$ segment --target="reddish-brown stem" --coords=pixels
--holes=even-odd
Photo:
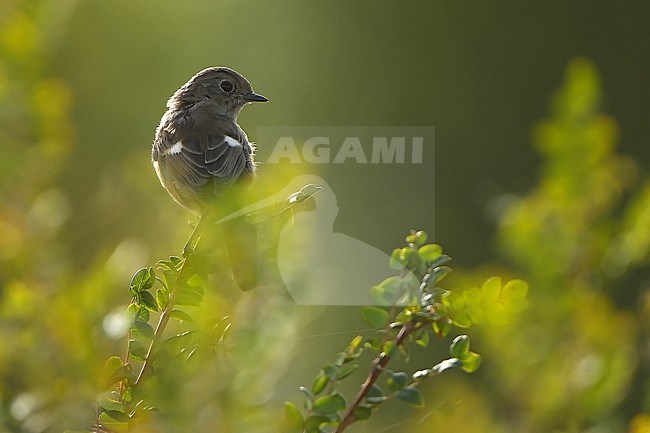
[[[372,369],[368,375],[359,392],[356,396],[353,402],[349,407],[341,422],[334,433],[342,433],[348,425],[352,424],[356,419],[354,412],[355,408],[360,405],[369,392],[372,386],[391,359],[392,355],[381,352],[374,361]],[[403,342],[415,329],[415,324],[411,322],[407,322],[400,330],[394,340],[395,344],[393,349],[397,349]]]

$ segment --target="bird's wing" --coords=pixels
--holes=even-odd
[[[209,136],[204,156],[204,160],[208,171],[213,177],[218,184],[230,184],[239,179],[247,165],[247,160],[250,153],[250,147],[247,141],[241,142],[242,137],[234,138],[228,135]]]
[[[207,169],[204,154],[198,141],[191,139],[181,139],[171,135],[166,135],[157,140],[154,144],[154,148],[153,159],[164,165],[165,169],[169,171],[172,179],[195,190],[202,188],[206,183],[210,181],[211,176]]]
[[[250,153],[250,148],[247,142],[243,143],[234,138],[227,135],[209,135],[205,137],[186,137],[180,140],[162,140],[157,150],[157,159],[163,159],[167,167],[173,174],[175,179],[179,180],[196,190],[200,189],[211,181],[215,182],[215,192],[219,192],[239,179],[247,165],[247,157]]]

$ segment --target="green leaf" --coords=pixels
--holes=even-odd
[[[360,406],[355,407],[353,413],[354,413],[354,417],[358,420],[365,420],[369,418],[372,414],[372,407],[363,405],[358,405]]]
[[[445,337],[450,332],[452,325],[451,319],[447,318],[443,318],[433,322],[433,330],[436,335],[440,338]]]
[[[206,283],[206,278],[198,273],[194,273],[187,278],[186,283],[188,285],[194,287],[201,287],[205,285]]]
[[[373,384],[370,389],[366,395],[367,399],[369,397],[384,397],[385,395],[381,387],[376,384]]]
[[[120,412],[112,411],[108,411],[100,414],[99,418],[99,422],[105,427],[112,431],[120,433],[129,431],[129,417],[125,414]]]
[[[468,328],[472,325],[472,321],[468,313],[464,311],[462,311],[453,315],[453,324],[459,327],[464,328]]]
[[[425,276],[425,280],[427,287],[432,288],[453,270],[447,266],[440,266],[434,268],[431,272]]]
[[[430,337],[429,332],[426,332],[426,330],[416,339],[415,343],[422,347],[427,347],[430,341]]]
[[[122,380],[127,378],[130,375],[127,367],[123,364],[123,360],[117,356],[111,356],[106,362],[103,369],[102,373],[102,377],[105,384],[109,386]]]
[[[441,299],[444,305],[455,311],[463,309],[466,305],[465,299],[463,293],[457,290],[449,291],[442,294]]]
[[[338,375],[339,369],[339,365],[335,364],[330,364],[326,366],[325,366],[322,371],[329,379],[334,380],[335,380],[337,375]]]
[[[122,413],[126,413],[126,405],[122,402],[112,399],[107,395],[103,395],[98,402],[99,407],[106,411],[112,411]]]
[[[489,303],[498,301],[501,290],[502,282],[500,277],[492,277],[485,281],[481,289],[481,300],[486,303]]]
[[[432,261],[429,265],[433,268],[445,265],[452,261],[451,257],[445,254],[441,254],[438,258]]]
[[[389,398],[385,396],[378,396],[376,397],[366,397],[366,402],[370,404],[375,405],[379,404],[387,400]]]
[[[473,352],[469,352],[461,361],[461,369],[468,373],[472,373],[476,371],[480,366],[482,360],[481,355]]]
[[[150,267],[146,268],[142,268],[137,271],[132,278],[129,285],[129,289],[130,293],[134,296],[143,291],[149,290],[153,285],[155,281],[155,271]]]
[[[455,338],[450,346],[450,353],[452,357],[463,359],[469,353],[470,343],[470,338],[466,335],[460,335]]]
[[[404,267],[404,262],[403,264],[400,258],[401,253],[401,249],[398,248],[393,250],[390,256],[389,265],[391,269],[398,270],[402,270]]]
[[[295,404],[286,400],[285,405],[285,417],[289,433],[299,433],[303,431],[304,419],[301,413]]]
[[[394,373],[387,370],[389,376],[387,382],[390,388],[394,391],[400,390],[405,387],[409,376],[404,372],[398,372]]]
[[[418,252],[415,248],[409,247],[405,247],[400,250],[400,262],[404,264],[405,266],[410,268],[414,266],[417,262],[419,260],[418,256]]]
[[[188,314],[186,312],[179,310],[175,309],[171,311],[170,316],[170,317],[178,320],[192,323],[193,321],[192,317]]]
[[[133,338],[138,339],[142,337],[146,339],[152,339],[155,333],[153,327],[149,323],[140,321],[135,321],[131,330],[132,334],[131,334]]]
[[[158,303],[157,302],[154,297],[151,293],[147,291],[144,291],[140,293],[140,300],[141,304],[149,310],[155,312],[159,311]]]
[[[361,335],[357,335],[349,344],[346,350],[346,352],[353,352],[357,350],[360,346],[363,341],[363,337]]]
[[[163,283],[163,287],[169,292],[170,288],[175,287],[176,283],[177,274],[176,274],[172,271],[163,271],[164,282]]]
[[[354,352],[350,352],[344,353],[345,357],[344,355],[343,362],[339,365],[342,365],[350,362],[357,359],[361,356],[363,352],[363,348],[359,348]]]
[[[375,337],[367,337],[364,343],[364,347],[369,348],[372,350],[376,351],[380,350],[381,346],[382,346],[382,342],[379,338]]]
[[[409,234],[409,235],[406,236],[405,240],[407,244],[414,244],[415,242],[415,231],[413,230],[411,230]]]
[[[437,244],[428,244],[421,247],[416,251],[422,261],[427,262],[432,262],[440,257],[442,253],[442,248]]]
[[[341,368],[336,377],[337,380],[341,380],[347,377],[355,371],[359,366],[358,364],[347,364]]]
[[[395,349],[395,342],[393,341],[386,341],[383,346],[382,351],[383,356],[392,356],[393,353]]]
[[[423,406],[423,398],[421,394],[417,388],[413,387],[407,387],[402,389],[397,392],[396,397],[401,400],[410,404],[417,406]]]
[[[166,307],[169,301],[169,293],[167,290],[163,289],[158,289],[156,292],[156,302],[160,310],[164,310]]]
[[[168,272],[174,274],[176,271],[170,262],[166,260],[160,260],[155,264],[157,265],[157,269],[161,270],[164,274]]]
[[[107,377],[112,377],[124,367],[123,361],[120,357],[116,356],[111,356],[106,362],[104,366],[102,376]]]
[[[374,302],[378,305],[384,305],[389,306],[394,304],[400,291],[400,286],[401,278],[398,276],[392,276],[387,278],[371,289],[371,295]]]
[[[421,246],[425,244],[428,238],[428,236],[426,232],[421,230],[417,231],[414,235],[414,242],[417,246]]]
[[[388,312],[383,309],[378,307],[371,306],[361,308],[361,316],[363,320],[371,326],[376,329],[383,329],[386,325],[390,317]]]
[[[184,260],[176,256],[172,256],[167,260],[159,260],[157,263],[158,267],[163,270],[169,271],[173,274],[178,274]]]
[[[129,342],[129,353],[134,359],[144,361],[146,358],[148,352],[148,348],[146,347],[136,339],[131,339]]]
[[[327,375],[324,374],[322,370],[321,371],[316,377],[313,384],[311,389],[313,394],[317,395],[323,391],[327,385],[329,383],[330,379]]]
[[[122,394],[121,400],[127,404],[128,404],[132,401],[133,397],[133,388],[129,387],[123,389]]]
[[[526,298],[528,293],[529,287],[527,282],[523,280],[519,279],[514,279],[507,282],[504,286],[502,290],[502,296],[509,301],[524,301]]]
[[[133,319],[133,321],[137,321],[148,322],[150,318],[149,312],[146,308],[139,305],[135,303],[131,303],[127,309],[127,315]]]
[[[345,363],[348,356],[347,353],[343,352],[339,352],[335,357],[334,362],[334,366],[335,366],[339,367]]]
[[[476,287],[471,288],[460,292],[463,298],[464,302],[464,306],[473,307],[480,305],[483,299],[483,294],[480,288]]]
[[[321,433],[320,426],[323,424],[330,422],[330,418],[321,414],[312,414],[305,419],[304,426],[304,433]]]
[[[318,412],[327,414],[332,413],[345,409],[347,405],[345,398],[339,393],[333,393],[333,394],[317,398],[314,403],[313,409]]]

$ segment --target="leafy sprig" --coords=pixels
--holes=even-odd
[[[395,399],[420,407],[425,402],[418,388],[425,380],[451,369],[460,369],[468,373],[476,372],[481,362],[481,355],[470,350],[470,338],[464,334],[456,337],[450,345],[450,357],[428,368],[410,373],[388,369],[389,362],[401,354],[408,361],[412,345],[427,347],[432,337],[446,337],[455,326],[464,328],[503,313],[496,305],[513,305],[523,302],[527,291],[527,284],[521,280],[512,280],[502,287],[500,278],[491,278],[479,288],[464,290],[447,290],[438,285],[451,270],[448,264],[452,259],[436,244],[427,244],[427,234],[423,231],[411,231],[406,238],[407,246],[393,250],[390,260],[390,266],[401,273],[383,281],[371,289],[377,305],[364,307],[360,311],[362,318],[377,331],[376,335],[355,337],[344,350],[318,372],[311,386],[299,388],[304,395],[303,412],[292,402],[284,403],[288,431],[299,433],[343,432],[352,424],[369,418],[376,409],[387,401]],[[340,391],[340,382],[349,377],[351,373],[360,368],[358,361],[364,350],[375,353],[368,373],[357,394],[350,402]]]

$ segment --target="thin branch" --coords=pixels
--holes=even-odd
[[[174,285],[170,289],[170,295],[167,304],[161,314],[157,325],[155,329],[153,338],[148,350],[143,364],[136,380],[133,385],[134,387],[141,383],[145,379],[148,372],[152,370],[152,358],[162,339],[162,335],[171,316],[175,303],[175,295],[184,273],[188,266],[189,260],[199,241],[206,219],[202,218],[196,225],[183,249],[183,262],[179,271],[174,281]]]
[[[373,362],[373,367],[362,386],[359,392],[352,403],[334,433],[341,433],[351,424],[356,421],[356,417],[354,413],[356,407],[360,405],[384,369],[392,358],[393,356],[382,351]],[[415,324],[409,321],[402,327],[395,338],[394,350],[396,350],[411,333],[416,329]]]

